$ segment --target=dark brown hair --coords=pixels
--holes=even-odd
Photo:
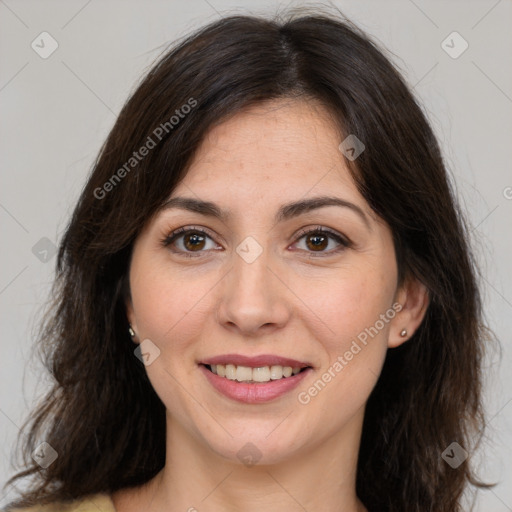
[[[383,370],[367,404],[357,471],[357,495],[370,510],[401,512],[460,512],[462,494],[468,483],[484,487],[475,477],[468,458],[455,470],[442,459],[442,453],[454,440],[472,454],[482,436],[481,370],[486,333],[468,231],[456,202],[437,142],[424,113],[396,69],[369,37],[346,20],[323,14],[289,14],[271,19],[249,16],[231,16],[212,23],[174,46],[154,65],[123,108],[99,154],[59,247],[53,313],[47,318],[39,347],[55,383],[23,427],[23,469],[5,484],[30,475],[36,483],[13,504],[23,506],[81,497],[91,493],[111,491],[148,482],[165,463],[165,410],[147,378],[144,367],[134,355],[124,305],[128,269],[134,240],[186,173],[189,164],[203,138],[215,124],[252,105],[279,98],[322,102],[338,124],[340,141],[354,133],[367,147],[355,162],[347,161],[360,192],[375,212],[390,225],[394,238],[400,282],[409,275],[425,283],[431,300],[424,321],[408,342],[388,351]],[[43,439],[58,452],[58,458],[44,470],[29,455]],[[151,138],[156,144],[143,159],[129,160]],[[167,126],[158,139],[155,129]]]

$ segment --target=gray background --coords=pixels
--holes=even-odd
[[[218,17],[234,13],[270,13],[298,2],[198,0],[176,1],[38,1],[0,0],[0,102],[1,116],[0,135],[1,165],[0,218],[3,250],[0,271],[1,344],[0,407],[0,485],[12,474],[9,464],[17,432],[28,411],[48,386],[48,379],[31,354],[31,347],[54,271],[53,247],[57,244],[96,155],[127,96],[138,79],[169,42]],[[510,259],[512,252],[512,170],[512,70],[512,4],[511,0],[449,1],[346,1],[334,3],[351,19],[381,42],[420,98],[443,147],[448,166],[471,225],[474,246],[483,269],[482,281],[487,319],[503,345],[502,358],[496,353],[486,361],[486,404],[489,430],[477,458],[481,463],[481,475],[485,480],[500,482],[494,490],[477,493],[477,511],[512,511],[512,468],[512,373],[512,271]],[[455,30],[470,46],[457,58],[450,57],[441,44]],[[56,51],[45,60],[31,48],[32,41],[42,46],[40,35],[45,30],[59,43]],[[452,53],[461,49],[462,40],[451,37],[447,41]],[[44,49],[50,49],[50,41],[45,38]]]

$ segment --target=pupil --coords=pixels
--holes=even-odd
[[[313,248],[325,248],[325,244],[326,238],[324,235],[311,235],[308,239],[312,244]]]
[[[197,234],[190,234],[185,237],[185,244],[189,249],[193,249],[202,248],[201,244],[204,243],[204,236]]]

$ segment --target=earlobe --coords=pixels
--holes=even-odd
[[[388,348],[394,348],[409,340],[416,331],[422,322],[428,308],[429,300],[429,295],[427,287],[416,278],[408,278],[397,294],[397,301],[402,307],[393,320],[389,333],[388,344]]]

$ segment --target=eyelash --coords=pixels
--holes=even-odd
[[[296,243],[307,235],[320,233],[329,236],[341,245],[337,248],[326,252],[324,251],[316,253],[315,251],[310,252],[310,257],[326,257],[340,252],[352,246],[351,242],[334,231],[321,226],[317,226],[311,229],[306,228],[298,231]],[[200,233],[213,240],[213,237],[205,230],[201,228],[191,226],[193,227],[181,227],[172,232],[162,240],[162,244],[164,247],[168,247],[178,239],[179,237],[189,233]],[[181,254],[186,257],[198,257],[206,251],[197,251],[197,253],[189,251],[173,250],[172,252]]]

